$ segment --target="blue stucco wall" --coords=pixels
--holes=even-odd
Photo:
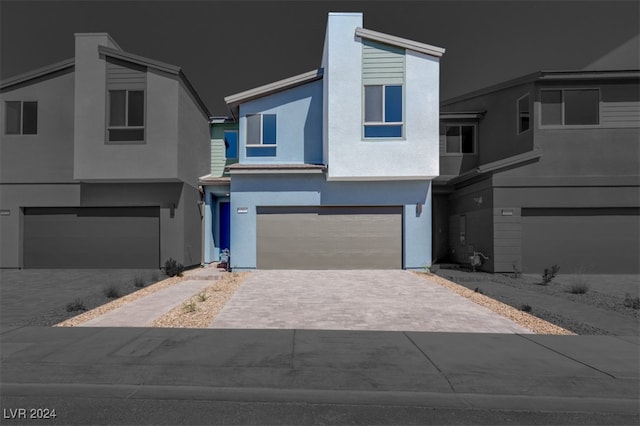
[[[256,268],[256,206],[302,206],[306,205],[341,206],[376,206],[383,205],[404,206],[403,225],[403,266],[407,269],[420,269],[431,264],[431,181],[405,181],[327,182],[323,174],[295,175],[237,175],[232,178],[231,188],[231,264],[237,270]],[[238,213],[238,208],[246,208],[247,213]],[[422,205],[420,210],[416,204]]]
[[[322,81],[316,81],[242,104],[240,108],[239,132],[240,140],[239,159],[240,163],[254,164],[275,163],[287,164],[322,163]],[[270,156],[248,157],[246,147],[246,115],[258,113],[269,114],[276,114],[276,156]]]

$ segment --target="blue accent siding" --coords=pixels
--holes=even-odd
[[[354,182],[346,181],[328,182],[323,175],[297,175],[294,179],[285,175],[235,175],[231,183],[231,223],[232,267],[239,269],[254,269],[257,263],[256,252],[256,206],[379,206],[383,205],[404,207],[403,222],[403,267],[407,269],[421,269],[431,264],[431,181],[384,181]],[[246,213],[238,213],[238,208],[246,209]],[[421,212],[416,208],[416,204],[421,204]]]
[[[323,163],[322,148],[322,128],[323,90],[322,81],[316,81],[250,101],[240,105],[240,136],[239,163],[244,164],[284,164]],[[277,141],[277,148],[246,148],[247,115],[263,113],[263,145],[273,141]],[[272,118],[268,118],[269,114],[277,116]],[[267,129],[266,126],[271,126],[271,130]],[[273,135],[268,134],[273,130]],[[274,126],[276,120],[278,125]]]

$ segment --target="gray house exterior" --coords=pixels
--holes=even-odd
[[[639,192],[640,148],[640,72],[636,70],[543,71],[441,103],[440,175],[434,183],[434,256],[438,262],[468,263],[474,250],[488,256],[481,267],[487,271],[540,273],[547,267],[557,263],[564,273],[639,273],[640,207]]]
[[[208,111],[180,68],[124,52],[108,34],[75,34],[75,58],[1,82],[0,207],[1,246],[0,268],[157,268],[171,257],[186,265],[200,264],[201,258],[201,198],[197,179],[210,170]]]

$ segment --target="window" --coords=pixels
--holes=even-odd
[[[226,151],[225,150],[225,155],[227,159],[238,159],[238,131],[224,131],[224,139]]]
[[[145,135],[144,123],[145,109],[145,95],[143,90],[111,90],[109,93],[109,116],[108,141],[113,142],[139,142],[144,141]]]
[[[38,113],[38,103],[34,101],[7,101],[5,104],[5,134],[10,135],[37,135]]]
[[[403,136],[403,89],[402,85],[364,85],[364,138],[397,138]]]
[[[476,154],[475,143],[475,125],[448,125],[446,126],[441,126],[440,133],[444,139],[445,151],[448,154]]]
[[[276,114],[255,114],[246,116],[246,140],[247,156],[276,156]]]
[[[529,97],[529,93],[520,98],[517,103],[518,113],[518,133],[522,133],[530,129],[530,116]]]
[[[540,95],[541,107],[541,117],[540,122],[542,126],[595,125],[599,125],[599,107],[600,95],[598,89],[559,89],[555,90],[542,90]]]

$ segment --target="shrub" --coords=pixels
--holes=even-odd
[[[556,263],[549,268],[545,268],[545,269],[542,275],[542,285],[548,285],[553,279],[557,274],[559,272],[560,268]]]
[[[66,311],[69,312],[81,311],[85,311],[87,310],[82,300],[80,299],[75,299],[74,301],[67,304],[66,307]]]
[[[513,275],[511,276],[515,279],[517,279],[521,277],[521,272],[518,266],[517,262],[513,262],[515,263],[512,263]]]
[[[141,288],[145,286],[145,281],[143,277],[141,276],[136,276],[134,279],[134,286],[137,288]]]
[[[165,263],[163,268],[162,268],[166,275],[170,277],[177,276],[182,276],[184,269],[183,265],[172,258],[169,258]]]
[[[118,298],[120,297],[120,293],[118,287],[114,285],[110,285],[106,287],[105,287],[103,291],[104,295],[108,298]]]
[[[209,297],[205,292],[198,294],[198,301],[203,302],[205,302]]]
[[[196,306],[195,302],[187,302],[183,304],[183,310],[187,313],[191,313],[196,311]]]
[[[590,288],[588,284],[584,282],[579,282],[572,284],[569,289],[569,292],[573,294],[583,294],[587,293]]]
[[[626,293],[624,302],[624,306],[629,307],[635,309],[640,309],[640,297],[633,297],[628,293]]]
[[[522,304],[519,309],[525,312],[529,312],[533,309],[532,308],[530,305],[526,304]]]

